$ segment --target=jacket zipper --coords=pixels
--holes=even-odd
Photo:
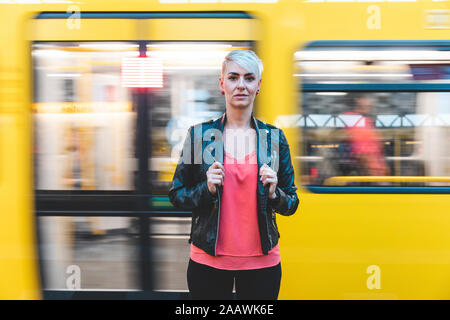
[[[220,187],[217,188],[218,204],[218,209],[217,226],[216,237],[214,251],[214,256],[218,255],[217,254],[217,246],[219,230],[220,222]]]
[[[221,196],[220,195],[220,191],[221,187],[219,185],[217,188],[218,206],[217,211],[218,209],[217,226],[216,237],[215,241],[214,252],[214,256],[218,255],[217,254],[217,246],[219,230],[220,220],[220,200]],[[217,161],[215,157],[210,153],[213,158],[214,161]],[[223,151],[224,153],[224,148]]]

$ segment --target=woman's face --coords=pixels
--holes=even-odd
[[[224,93],[227,105],[228,106],[243,109],[248,107],[252,107],[255,97],[260,88],[261,80],[257,78],[257,75],[251,73],[233,61],[229,61],[226,65],[223,75],[220,79],[220,88]]]

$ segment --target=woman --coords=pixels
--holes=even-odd
[[[247,50],[236,50],[229,53],[223,61],[220,88],[226,102],[226,111],[221,118],[190,127],[168,196],[174,206],[192,211],[191,242],[190,259],[187,272],[188,286],[193,299],[232,299],[233,282],[238,299],[277,299],[280,287],[281,275],[280,253],[278,243],[279,235],[275,218],[275,212],[285,215],[291,215],[296,211],[298,204],[293,168],[291,163],[289,147],[284,132],[253,117],[254,98],[260,92],[262,64],[254,52]]]

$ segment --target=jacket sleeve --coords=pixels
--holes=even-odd
[[[278,182],[276,190],[278,197],[274,199],[269,199],[269,203],[274,210],[274,211],[286,216],[291,215],[295,213],[299,204],[299,200],[296,191],[294,171],[291,161],[290,149],[284,133],[280,128],[280,144],[279,155],[280,153],[279,162],[279,169],[277,173]]]
[[[194,185],[194,181],[193,177],[194,173],[194,166],[193,127],[191,126],[188,131],[178,163],[172,180],[172,184],[168,194],[171,202],[176,208],[191,210],[202,207],[213,202],[214,196],[209,192],[206,179]],[[190,160],[188,164],[183,161],[185,152],[186,153],[190,154]]]

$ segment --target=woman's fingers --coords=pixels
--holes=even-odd
[[[211,189],[215,191],[215,186],[217,185],[221,186],[223,185],[224,175],[224,168],[222,164],[216,161],[210,167],[207,172],[207,181],[210,186],[211,184]]]
[[[221,175],[215,174],[211,174],[210,176],[210,180],[215,182],[218,181],[220,183],[224,182],[223,181],[223,176]]]
[[[219,174],[224,175],[224,171],[222,169],[218,168],[219,169],[214,169],[210,170],[210,173],[213,174]]]
[[[266,178],[275,179],[277,178],[277,174],[275,172],[271,171],[263,171],[261,174],[261,176],[260,180],[261,180]]]
[[[263,177],[261,180],[264,186],[268,183],[271,184],[275,184],[277,183],[277,179],[275,178]]]
[[[219,168],[223,170],[224,170],[224,168],[222,164],[220,162],[216,161],[210,166],[210,170],[211,168],[214,169]]]
[[[271,169],[267,164],[263,164],[260,169],[260,176],[261,174],[260,181],[264,184],[262,185],[266,186],[266,184],[270,184],[272,190],[273,189],[274,189],[277,184],[278,181],[276,172]]]
[[[262,177],[262,175],[267,175],[276,176],[276,172],[266,164],[264,163],[261,167],[259,173]]]
[[[224,177],[223,176],[222,174],[211,174],[213,173],[209,174],[208,179],[214,179],[218,180],[217,179],[222,181]]]

